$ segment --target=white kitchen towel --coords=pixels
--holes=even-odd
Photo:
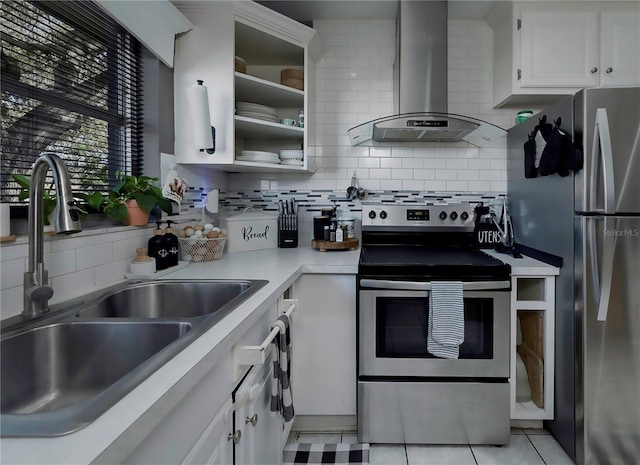
[[[290,345],[291,341],[290,330],[290,323],[289,318],[285,315],[281,315],[274,323],[272,328],[279,328],[280,332],[272,341],[272,353],[274,354],[273,365],[273,370],[270,411],[275,412],[280,412],[285,422],[289,422],[293,419],[295,414],[293,404],[290,383]]]
[[[464,319],[463,286],[462,282],[456,281],[433,281],[431,286],[429,297],[427,349],[433,356],[451,359],[457,359],[459,355],[459,347],[464,341]]]

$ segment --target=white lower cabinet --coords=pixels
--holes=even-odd
[[[235,453],[235,464],[250,465],[248,464],[277,465],[282,463],[283,421],[281,414],[270,412],[271,396],[271,384],[273,373],[273,359],[271,353],[262,366],[254,366],[238,388],[235,394],[235,402],[243,404],[236,408],[234,415]]]
[[[356,286],[355,275],[304,274],[294,284],[292,289],[294,297],[299,301],[299,309],[296,313],[293,323],[294,336],[297,341],[292,359],[292,376],[293,398],[297,422],[300,416],[335,415],[356,416]]]
[[[121,463],[136,464],[233,465],[280,465],[282,461],[282,448],[285,431],[282,415],[270,412],[273,361],[270,346],[264,352],[261,361],[242,363],[238,354],[247,346],[253,354],[270,334],[272,325],[278,315],[278,306],[283,309],[289,302],[282,299],[275,303],[258,315],[252,316],[254,320],[225,355],[218,361],[191,387],[176,385],[175,397],[189,390],[172,408],[154,414],[161,418],[151,433],[141,440],[132,453]]]
[[[229,455],[230,448],[226,443],[226,439],[231,429],[231,410],[227,414],[226,423],[224,413],[228,408],[230,396],[233,389],[231,355],[219,361],[191,388],[178,384],[165,395],[169,399],[180,396],[184,389],[190,389],[170,410],[164,407],[162,411],[150,412],[147,416],[149,421],[160,418],[156,426],[121,463],[141,465],[146,464],[154,465],[187,463],[191,465],[200,464],[230,464]],[[136,440],[137,434],[135,430],[129,435],[131,441]]]
[[[230,396],[198,440],[181,463],[185,465],[229,465],[233,463],[233,446],[231,434],[231,423],[232,401]]]

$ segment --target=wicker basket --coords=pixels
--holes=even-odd
[[[203,262],[221,259],[226,241],[227,237],[213,238],[199,238],[195,239],[193,237],[189,238],[178,238],[180,245],[183,260],[193,262]]]

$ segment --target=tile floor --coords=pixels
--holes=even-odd
[[[546,430],[512,428],[510,444],[502,447],[488,446],[430,446],[408,445],[370,445],[370,464],[395,465],[573,465],[574,463],[552,436]],[[292,432],[289,437],[288,442],[345,443],[353,443],[358,441],[355,433],[346,431],[341,433],[314,433]]]

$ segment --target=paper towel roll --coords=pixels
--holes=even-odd
[[[192,123],[193,133],[193,142],[195,147],[201,151],[205,150],[213,152],[214,145],[212,133],[207,87],[201,84],[204,82],[198,79],[198,85],[188,86],[186,90]]]
[[[206,209],[211,213],[218,213],[219,193],[218,189],[215,189],[207,193],[206,202]]]
[[[10,236],[10,204],[6,203],[0,203],[0,237],[5,237]]]

